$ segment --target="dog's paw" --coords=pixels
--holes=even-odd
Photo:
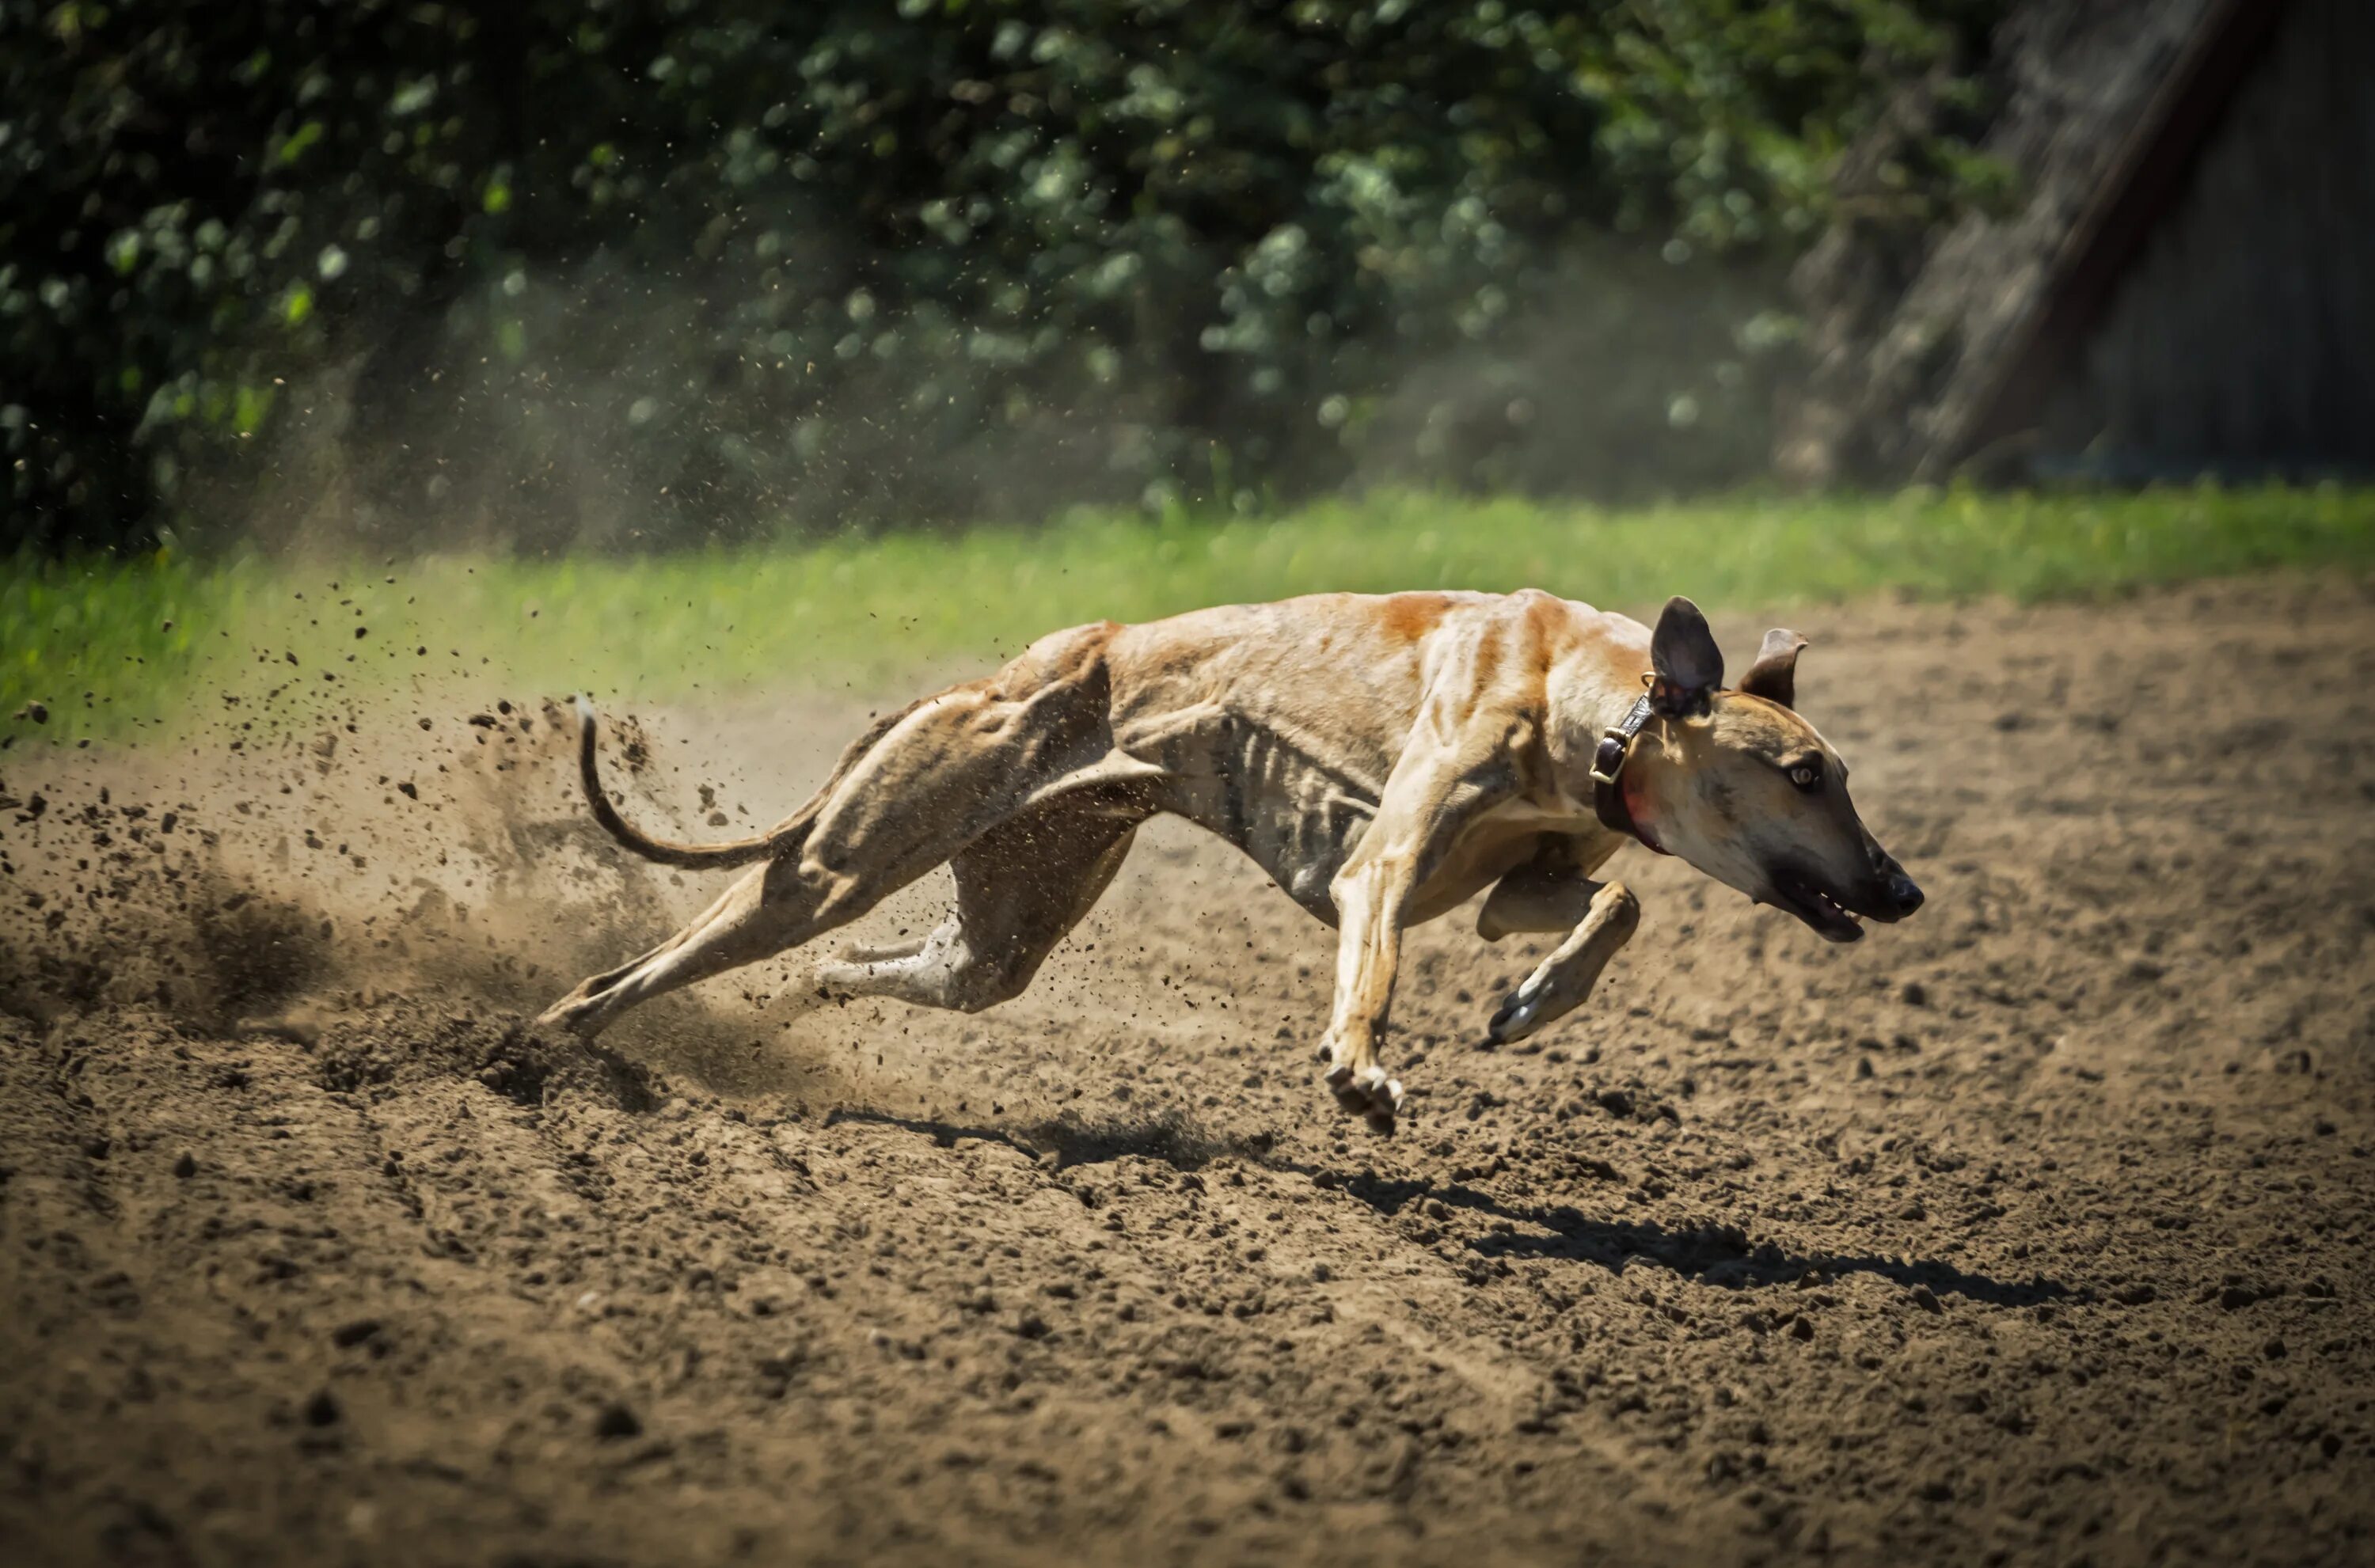
[[[813,961],[796,973],[774,993],[770,1004],[791,1020],[827,1007],[846,1008],[850,1002],[867,994],[867,983],[876,978],[876,961],[868,960],[865,949],[853,943],[841,949],[835,956]]]
[[[1347,1065],[1338,1065],[1322,1077],[1344,1113],[1363,1116],[1373,1131],[1388,1136],[1393,1131],[1404,1094],[1401,1084],[1388,1078],[1383,1069],[1374,1065],[1357,1071]]]
[[[1492,1046],[1511,1043],[1526,1038],[1543,1023],[1543,1005],[1547,997],[1547,987],[1538,986],[1530,977],[1508,996],[1489,1020],[1486,1029],[1486,1043]]]
[[[573,996],[555,1003],[536,1018],[533,1027],[559,1032],[583,1042],[589,1042],[600,1032],[599,1008],[591,998],[582,998]]]

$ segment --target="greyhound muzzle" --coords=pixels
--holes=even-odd
[[[1921,907],[1925,896],[1916,881],[1867,834],[1866,848],[1872,870],[1846,887],[1833,885],[1828,879],[1794,869],[1778,870],[1773,877],[1774,903],[1792,914],[1828,940],[1844,943],[1861,939],[1863,918],[1889,924],[1907,918]]]

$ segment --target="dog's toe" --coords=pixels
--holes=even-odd
[[[1365,1116],[1376,1128],[1381,1121],[1388,1131],[1404,1096],[1400,1084],[1388,1079],[1382,1068],[1374,1065],[1357,1070],[1347,1065],[1339,1065],[1323,1076],[1323,1080],[1345,1114]]]
[[[590,1009],[585,1001],[574,998],[565,998],[548,1008],[534,1020],[537,1027],[557,1031],[581,1040],[591,1040],[598,1031],[594,1027]]]
[[[1333,1095],[1343,1111],[1350,1114],[1365,1114],[1369,1108],[1371,1098],[1368,1084],[1361,1082],[1349,1064],[1338,1064],[1322,1075],[1322,1082]]]
[[[1504,1001],[1489,1020],[1486,1029],[1486,1041],[1491,1044],[1509,1043],[1525,1038],[1537,1027],[1541,1013],[1540,996],[1529,996],[1529,986],[1520,986]]]

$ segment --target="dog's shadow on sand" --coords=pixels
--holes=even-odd
[[[845,1105],[833,1110],[823,1119],[826,1126],[855,1123],[895,1127],[929,1136],[940,1147],[951,1147],[960,1139],[980,1140],[1008,1147],[1059,1169],[1135,1156],[1159,1161],[1184,1172],[1199,1171],[1218,1158],[1231,1157],[1267,1163],[1272,1140],[1267,1134],[1246,1138],[1214,1134],[1180,1109],[1171,1108],[1138,1115],[1086,1115],[1069,1111],[1053,1118],[1013,1127],[958,1124],[937,1118],[911,1116]]]
[[[1408,1204],[1430,1197],[1448,1207],[1481,1212],[1530,1231],[1495,1232],[1468,1241],[1469,1249],[1485,1259],[1539,1258],[1589,1265],[1619,1274],[1642,1266],[1657,1267],[1698,1282],[1737,1291],[1815,1283],[1865,1273],[1937,1295],[1951,1292],[1976,1303],[2005,1308],[2083,1299],[2079,1291],[2039,1276],[2027,1281],[2003,1281],[1940,1261],[1865,1255],[1794,1254],[1770,1242],[1753,1244],[1738,1227],[1713,1225],[1672,1230],[1653,1222],[1595,1218],[1570,1205],[1515,1206],[1465,1185],[1357,1177],[1342,1181],[1344,1191],[1381,1213],[1392,1216]]]
[[[1535,1258],[1595,1267],[1615,1275],[1647,1266],[1725,1290],[1751,1291],[1822,1282],[1861,1273],[1991,1306],[2015,1308],[2089,1299],[2086,1294],[2041,1277],[2026,1281],[2001,1280],[1940,1261],[1865,1255],[1795,1254],[1768,1242],[1753,1244],[1737,1227],[1713,1225],[1672,1230],[1653,1222],[1595,1218],[1570,1205],[1516,1206],[1465,1184],[1353,1175],[1273,1156],[1269,1138],[1232,1138],[1213,1135],[1176,1109],[1139,1116],[1088,1118],[1070,1114],[1017,1129],[969,1125],[845,1107],[828,1114],[825,1126],[860,1122],[925,1134],[944,1148],[968,1138],[1000,1144],[1060,1169],[1132,1156],[1157,1160],[1191,1173],[1223,1156],[1303,1174],[1388,1217],[1427,1198],[1521,1227],[1470,1238],[1467,1249],[1483,1259]]]

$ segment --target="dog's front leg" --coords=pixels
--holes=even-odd
[[[1496,736],[1482,744],[1448,744],[1416,737],[1389,779],[1377,816],[1329,887],[1338,917],[1340,943],[1331,1022],[1320,1055],[1328,1065],[1324,1079],[1346,1111],[1364,1114],[1377,1132],[1391,1133],[1403,1091],[1377,1062],[1377,1047],[1389,1008],[1399,964],[1401,931],[1411,900],[1471,821],[1512,791],[1506,745]]]
[[[1589,996],[1607,962],[1633,934],[1638,923],[1638,900],[1620,882],[1597,887],[1583,920],[1505,1001],[1487,1025],[1488,1041],[1497,1044],[1521,1040],[1579,1006]]]

